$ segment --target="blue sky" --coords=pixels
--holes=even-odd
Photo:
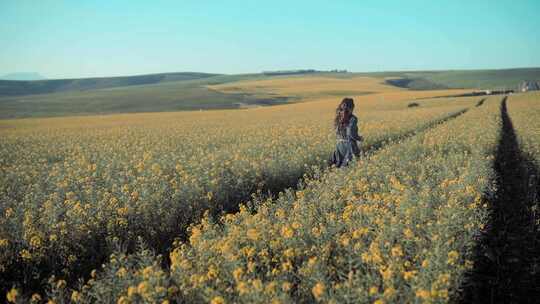
[[[339,1],[216,1],[211,0],[197,1],[108,1],[0,0],[0,75],[15,72],[38,72],[49,78],[62,78],[127,75],[164,72],[191,71],[226,73],[244,73],[270,70],[311,68],[320,69],[345,69],[356,71],[507,68],[514,67],[540,67],[540,0],[446,1]]]

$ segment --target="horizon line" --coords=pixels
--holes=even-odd
[[[185,73],[212,74],[216,76],[253,75],[275,72],[284,72],[305,71],[312,70],[313,73],[322,72],[331,73],[336,70],[341,71],[346,71],[341,73],[357,74],[366,73],[391,73],[414,72],[442,72],[465,71],[489,71],[512,70],[535,69],[540,69],[540,66],[535,66],[525,67],[521,66],[519,67],[491,68],[479,68],[435,69],[406,69],[384,70],[353,71],[346,69],[341,69],[321,70],[309,68],[295,69],[285,69],[267,70],[255,72],[231,73],[208,72],[204,71],[178,71],[158,72],[154,72],[131,74],[127,74],[107,76],[71,77],[49,78],[39,72],[10,72],[4,73],[0,76],[0,81],[22,81],[26,82],[41,81],[64,80],[96,79],[131,77],[168,74]],[[45,78],[46,79],[32,80],[18,80],[2,79],[1,77],[11,74],[15,74],[17,73],[35,73]],[[281,76],[279,75],[271,75],[274,76]]]

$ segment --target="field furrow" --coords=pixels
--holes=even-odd
[[[532,93],[512,96],[504,100],[501,106],[502,126],[502,135],[500,139],[495,163],[497,191],[491,199],[491,214],[489,223],[477,249],[475,266],[465,292],[464,302],[487,303],[503,302],[512,303],[534,303],[540,294],[540,262],[538,255],[540,248],[540,223],[538,213],[539,201],[538,196],[539,190],[540,124],[538,120],[540,112],[540,95]]]

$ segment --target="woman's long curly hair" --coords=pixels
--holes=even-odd
[[[334,125],[338,133],[345,137],[346,133],[346,128],[352,115],[354,107],[354,100],[351,98],[344,98],[336,110],[336,114],[334,122]]]

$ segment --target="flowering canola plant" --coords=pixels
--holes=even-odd
[[[493,190],[492,165],[500,128],[499,99],[491,99],[482,107],[474,109],[456,119],[357,162],[354,167],[347,170],[330,170],[319,178],[308,181],[304,189],[287,193],[262,205],[254,215],[244,210],[234,215],[225,215],[218,224],[208,219],[194,227],[188,244],[181,245],[171,252],[171,279],[187,299],[204,302],[218,295],[231,302],[301,302],[305,301],[342,302],[447,302],[456,291],[466,270],[472,266],[469,256],[474,234],[486,223],[487,206],[481,197]],[[214,269],[218,276],[208,277],[208,269]]]
[[[508,111],[519,141],[520,148],[530,159],[534,161],[536,166],[540,168],[540,120],[538,119],[540,116],[540,93],[534,91],[526,94],[513,95],[508,98],[507,105]]]
[[[286,191],[277,198],[270,198],[259,204],[255,213],[242,206],[236,214],[225,214],[216,222],[209,215],[202,218],[201,223],[191,226],[188,241],[176,244],[170,255],[170,266],[165,269],[166,276],[163,285],[172,292],[149,299],[152,303],[161,301],[227,303],[274,303],[323,302],[327,303],[358,302],[389,303],[399,302],[434,303],[448,302],[456,293],[466,271],[473,266],[469,259],[474,236],[486,223],[487,207],[482,197],[493,191],[493,161],[501,124],[499,112],[500,98],[492,97],[480,107],[473,108],[457,118],[359,159],[349,168],[337,170],[333,168],[315,173],[300,189]],[[116,269],[107,264],[95,280],[88,281],[81,290],[84,301],[100,300],[96,293],[107,291],[112,298],[136,302],[135,285],[146,280],[138,267],[127,267],[132,284],[112,275]]]
[[[293,186],[305,174],[323,165],[334,146],[334,136],[331,123],[336,100],[233,111],[127,114],[100,116],[6,120],[0,121],[0,272],[0,286],[7,288],[34,280],[40,281],[52,274],[74,281],[82,273],[88,272],[115,250],[114,243],[134,249],[140,237],[151,248],[166,251],[177,237],[182,237],[189,225],[200,219],[205,211],[216,214],[223,210],[236,210],[239,202],[249,200],[250,194]],[[365,147],[407,133],[461,109],[464,103],[429,101],[434,105],[407,110],[405,101],[382,102],[358,103],[357,112],[360,119],[360,130],[366,139]],[[465,105],[474,103],[467,99]]]
[[[535,91],[524,94],[513,95],[508,98],[507,105],[508,113],[513,124],[518,141],[519,148],[523,156],[528,162],[521,164],[522,168],[522,173],[526,175],[526,184],[522,188],[526,193],[525,198],[529,201],[524,203],[530,206],[531,217],[533,222],[532,226],[536,231],[540,230],[540,174],[540,119],[540,93]]]

